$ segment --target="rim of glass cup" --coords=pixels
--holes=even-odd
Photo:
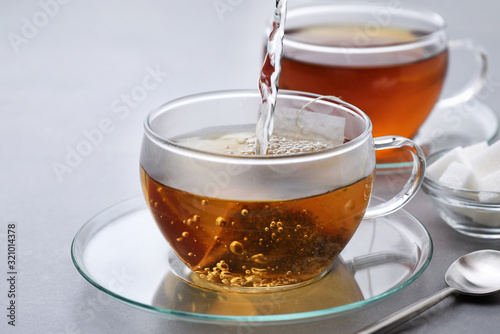
[[[232,155],[201,150],[179,144],[172,140],[161,136],[154,131],[152,124],[157,116],[164,113],[181,106],[196,102],[225,98],[256,98],[260,100],[260,93],[256,90],[221,90],[194,94],[181,97],[170,101],[163,104],[149,113],[144,122],[145,135],[154,142],[170,150],[175,150],[177,153],[189,156],[202,156],[204,159],[214,161],[229,161],[232,163],[246,163],[250,162],[254,164],[285,163],[290,163],[290,159],[296,162],[302,162],[321,159],[332,156],[341,154],[362,144],[366,137],[371,136],[372,128],[372,123],[368,116],[360,109],[342,100],[332,96],[323,96],[311,93],[301,92],[289,90],[279,90],[277,106],[279,106],[279,97],[296,98],[305,100],[304,106],[309,102],[335,105],[336,108],[340,108],[345,111],[358,118],[361,118],[366,126],[362,133],[346,142],[337,146],[313,152],[303,152],[295,154],[285,155]],[[255,119],[257,122],[258,109],[255,109]]]
[[[400,17],[410,18],[416,21],[424,22],[434,27],[433,31],[418,37],[414,40],[385,46],[372,46],[368,47],[358,46],[329,46],[321,45],[299,41],[287,36],[285,31],[283,42],[284,49],[305,50],[309,52],[333,54],[352,54],[367,55],[404,52],[415,49],[424,48],[434,44],[438,41],[441,41],[443,45],[442,49],[436,50],[435,54],[445,49],[447,43],[446,26],[446,22],[442,16],[432,11],[414,8],[405,5],[404,9],[400,7],[394,9],[394,13],[390,14]],[[375,10],[385,10],[390,11],[390,4],[370,3],[361,2],[359,3],[329,3],[303,4],[290,8],[287,14],[287,24],[292,23],[296,19],[302,16],[309,16],[314,15],[319,12],[323,14],[327,12],[338,11],[348,12],[353,14],[361,12],[364,14],[373,14]],[[315,25],[315,23],[298,25],[302,27]],[[371,22],[365,22],[365,28],[370,29],[368,26]],[[375,24],[383,25],[381,23],[374,19]],[[373,28],[378,29],[375,25]]]

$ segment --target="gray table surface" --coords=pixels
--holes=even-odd
[[[500,241],[486,241],[465,237],[452,230],[439,218],[428,197],[421,191],[405,209],[424,223],[434,242],[434,254],[428,269],[411,285],[374,306],[344,317],[321,320],[299,325],[263,327],[247,325],[225,327],[164,319],[130,307],[108,297],[85,281],[73,266],[70,255],[70,244],[77,230],[96,213],[118,202],[139,194],[138,161],[143,119],[150,110],[169,99],[208,90],[239,88],[255,88],[260,66],[260,43],[274,4],[273,0],[193,0],[189,1],[155,0],[136,1],[126,0],[27,0],[23,1],[3,0],[0,4],[0,132],[0,310],[0,332],[39,333],[295,333],[349,333],[416,300],[444,287],[443,275],[449,265],[462,254],[482,248],[500,249]],[[392,0],[398,3],[424,7],[439,12],[447,19],[450,38],[472,38],[484,46],[490,54],[491,76],[481,100],[495,110],[499,109],[500,44],[499,3],[494,0],[467,1],[461,0],[421,1]],[[399,329],[406,333],[497,333],[500,326],[500,295],[483,298],[449,298]],[[8,326],[7,228],[13,222],[16,226],[16,327]],[[383,195],[390,191],[391,175],[377,178],[377,193]],[[87,135],[100,127],[105,127],[106,132],[90,146],[83,147]],[[86,155],[67,164],[68,152],[77,148],[85,150]],[[289,0],[292,6],[300,1]]]

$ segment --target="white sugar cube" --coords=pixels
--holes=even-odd
[[[493,173],[500,170],[500,141],[497,141],[486,149],[482,151],[473,157],[470,162],[472,169],[478,178],[481,179],[485,177],[489,174]]]
[[[462,147],[457,147],[446,153],[441,157],[428,166],[427,170],[427,174],[436,180],[440,178],[450,163],[454,161],[460,163],[465,166],[470,166],[469,162],[465,154]]]
[[[489,174],[478,181],[477,186],[478,190],[480,190],[479,197],[479,201],[483,203],[496,203],[500,202],[500,170],[496,171],[496,172]],[[495,191],[497,193],[491,193]]]
[[[478,194],[479,201],[482,203],[499,203],[500,201],[500,196],[499,194],[486,191],[480,191]]]
[[[481,141],[483,142],[476,143],[463,148],[463,152],[464,154],[468,159],[469,160],[473,157],[480,153],[488,148],[488,143],[485,141]]]
[[[477,200],[485,204],[491,203],[500,204],[500,141],[497,141],[489,147],[487,142],[482,142],[462,148],[458,147],[448,152],[429,166],[427,171],[428,175],[439,180],[442,183],[452,187],[477,191],[477,193],[471,193],[470,200]],[[468,217],[476,224],[491,227],[500,228],[500,212],[497,210],[490,210],[486,207],[477,206],[475,209],[462,207],[456,207],[456,212]]]
[[[499,212],[489,211],[473,210],[467,214],[474,222],[478,224],[496,228],[500,227],[500,214]]]
[[[465,189],[475,189],[476,185],[476,179],[473,172],[468,167],[463,164],[456,161],[452,161],[444,171],[439,179],[439,182],[453,187]]]

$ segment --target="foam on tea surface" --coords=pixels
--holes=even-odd
[[[248,132],[230,133],[221,133],[219,132],[212,137],[198,136],[177,139],[176,142],[181,145],[205,151],[233,155],[256,155],[256,139],[254,134]],[[293,139],[282,136],[272,135],[269,140],[268,149],[266,155],[270,156],[300,154],[313,152],[335,147],[331,142],[326,142],[318,141]]]
[[[223,134],[214,138],[196,137],[185,138],[177,140],[179,144],[205,151],[213,152],[231,155],[256,155],[256,140],[255,135],[247,132],[241,132],[239,133]],[[268,147],[266,155],[287,155],[307,153],[335,147],[336,146],[328,142],[324,142],[304,140],[296,140],[281,136],[272,135],[269,140]]]
[[[313,152],[335,147],[344,143],[345,118],[336,116],[292,109],[281,109],[275,113],[275,129],[268,142],[266,155],[288,155]],[[219,127],[188,134],[174,140],[178,144],[204,151],[234,155],[256,155],[258,146],[256,136],[251,125],[236,127]]]

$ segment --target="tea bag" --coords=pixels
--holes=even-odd
[[[315,220],[315,214],[297,209],[293,210],[287,205],[281,205],[277,202],[243,202],[228,205],[224,213],[220,218],[219,227],[213,240],[198,265],[200,277],[212,282],[228,285],[261,287],[286,285],[315,277],[330,263],[341,250],[343,245],[341,241],[323,233]],[[308,257],[304,254],[315,254],[315,261],[310,263],[302,263]],[[283,272],[283,268],[290,268]]]

